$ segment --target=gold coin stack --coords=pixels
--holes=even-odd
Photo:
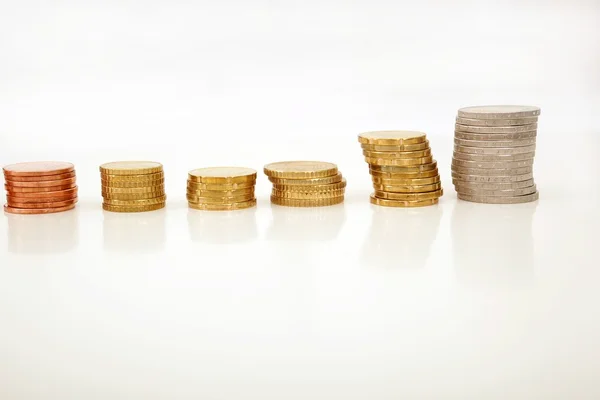
[[[370,172],[375,190],[370,199],[372,204],[391,207],[419,207],[437,204],[439,199],[443,194],[437,163],[433,158],[425,133],[410,131],[377,131],[364,133],[358,136],[366,161],[369,165]]]
[[[254,169],[241,167],[210,167],[206,168],[194,169],[188,173],[187,190],[187,199],[190,208],[201,210],[220,211],[236,210],[250,208],[256,206],[255,189],[257,173]]]
[[[343,202],[345,193],[346,181],[338,170],[337,165],[328,162],[308,161],[289,161],[269,164],[264,167],[264,172],[273,184],[271,202],[278,205],[294,207],[317,207],[335,205]]]
[[[148,161],[121,161],[107,163],[100,166],[103,202],[103,210],[117,212],[141,212],[157,210],[165,207],[166,199],[164,188],[164,174],[162,164]]]

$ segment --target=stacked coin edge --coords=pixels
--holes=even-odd
[[[229,211],[246,209],[255,207],[257,203],[255,195],[255,190],[257,173],[254,169],[242,167],[210,167],[196,169],[189,171],[188,174],[186,196],[189,208],[205,211]]]

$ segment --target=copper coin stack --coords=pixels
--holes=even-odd
[[[43,214],[60,212],[73,209],[77,201],[77,193],[76,176],[73,164],[66,162],[26,162],[4,166],[5,187],[7,194],[7,203],[4,207],[5,212],[17,214]]]
[[[250,168],[240,167],[209,167],[191,170],[188,174],[187,189],[187,198],[189,207],[197,210],[216,211],[227,211],[244,209],[256,206],[255,189],[257,174],[256,170]]]
[[[540,108],[532,106],[502,105],[498,106],[480,106],[460,108],[456,119],[454,141],[454,150],[452,162],[452,178],[459,199],[474,202],[496,204],[512,204],[536,201],[539,196],[533,177],[533,166],[536,146],[537,124]]]
[[[329,206],[342,203],[344,199],[346,182],[336,164],[317,161],[285,161],[268,164],[264,168],[264,172],[273,184],[271,196],[271,203],[279,205],[293,207],[316,207]]]
[[[412,131],[376,131],[359,134],[358,138],[373,181],[374,191],[370,198],[372,204],[391,207],[419,207],[437,204],[439,199],[443,194],[437,163],[433,158],[429,144],[425,133]]]
[[[164,208],[166,201],[163,166],[159,162],[143,161],[119,161],[104,164],[100,166],[103,202],[103,210],[117,212],[141,212],[152,211]]]

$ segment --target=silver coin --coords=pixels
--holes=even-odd
[[[458,193],[457,197],[462,200],[480,203],[497,204],[513,204],[531,202],[535,201],[539,199],[539,192],[537,192],[528,195],[512,197],[490,196],[479,196],[469,195]]]
[[[525,181],[533,179],[533,174],[532,172],[521,174],[510,175],[504,176],[490,176],[471,174],[463,174],[455,172],[452,172],[452,178],[458,180],[465,182],[474,182],[491,183],[508,183]]]
[[[458,193],[463,194],[477,196],[482,196],[513,197],[527,195],[537,192],[535,185],[523,188],[510,189],[498,190],[475,189],[457,185],[455,185],[455,189]]]
[[[484,155],[465,153],[455,151],[453,154],[454,159],[469,161],[499,162],[509,161],[517,161],[533,159],[535,155],[535,152],[527,153],[523,153],[508,155]]]
[[[455,145],[470,147],[491,147],[489,148],[498,147],[502,147],[506,148],[528,146],[537,144],[535,138],[522,139],[518,139],[509,141],[486,141],[464,140],[455,138],[454,141]]]
[[[524,146],[520,147],[498,148],[486,148],[470,147],[458,145],[455,144],[454,151],[463,153],[485,155],[510,155],[526,153],[534,152],[537,147],[534,145]]]
[[[533,166],[526,167],[507,169],[493,169],[471,168],[460,167],[455,165],[451,165],[451,171],[455,173],[467,175],[494,176],[507,176],[527,174],[533,172]]]
[[[479,161],[463,160],[452,158],[452,165],[458,167],[478,169],[478,168],[485,169],[511,169],[515,168],[528,167],[533,165],[534,161],[533,159],[526,160],[512,161]]]
[[[535,184],[534,179],[529,179],[521,181],[509,182],[489,182],[469,181],[465,181],[458,179],[453,178],[452,183],[457,187],[472,189],[489,190],[503,190],[524,188],[532,186]]]
[[[540,108],[533,106],[511,105],[491,105],[489,106],[475,106],[462,108],[458,110],[458,116],[462,118],[477,119],[518,119],[522,118],[535,117],[539,116],[541,111]]]
[[[455,130],[461,132],[471,133],[492,134],[514,133],[536,131],[537,129],[537,123],[532,124],[517,126],[498,126],[490,127],[472,126],[457,124],[455,124]]]
[[[538,122],[538,117],[534,117],[514,119],[476,119],[456,117],[456,123],[463,125],[474,126],[510,126],[527,125]]]
[[[537,131],[521,132],[515,133],[493,134],[487,134],[455,131],[454,137],[458,139],[469,140],[480,140],[484,141],[495,140],[507,140],[505,141],[513,140],[535,138],[537,135]]]

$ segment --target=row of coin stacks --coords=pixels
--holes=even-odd
[[[202,168],[193,170],[188,173],[187,190],[187,198],[189,207],[198,210],[221,211],[236,210],[250,208],[256,206],[255,189],[257,173],[254,169],[241,167],[213,167],[209,168]]]

